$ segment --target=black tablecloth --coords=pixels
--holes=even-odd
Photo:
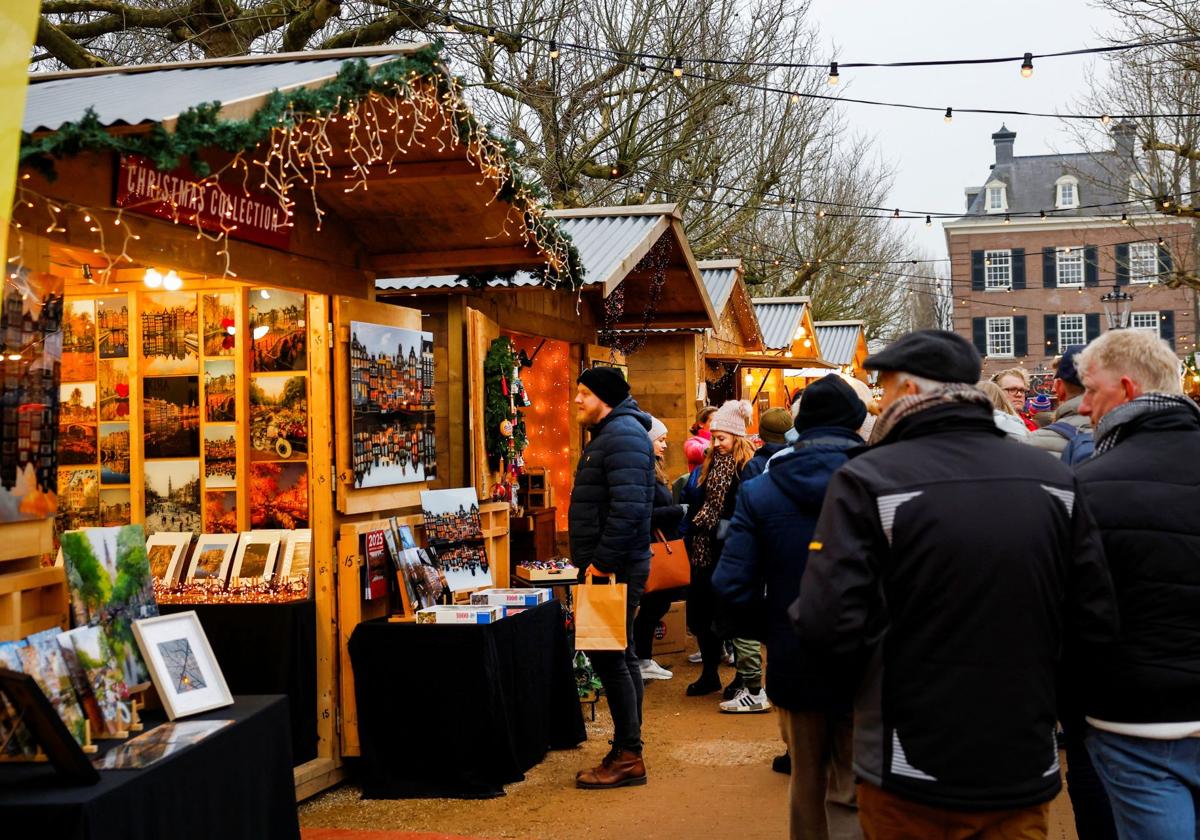
[[[291,739],[293,760],[297,766],[317,757],[317,714],[315,602],[306,600],[282,604],[160,605],[160,611],[165,614],[195,610],[232,694],[284,694],[288,697],[291,714]]]
[[[364,798],[485,798],[503,795],[503,785],[524,779],[523,772],[540,762],[548,749],[573,748],[586,739],[560,604],[553,601],[489,625],[424,625],[370,621],[356,626],[348,645],[354,672],[360,742],[362,746],[361,777]]]
[[[299,832],[289,740],[287,700],[280,696],[237,696],[234,706],[187,718],[191,720],[230,719],[236,722],[200,742],[141,770],[102,770],[100,784],[71,788],[60,784],[50,764],[0,764],[0,836],[38,840],[210,840],[297,840]],[[147,731],[166,719],[160,714],[148,713],[145,722]],[[99,741],[101,753],[123,741]]]

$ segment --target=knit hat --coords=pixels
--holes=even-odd
[[[760,416],[759,425],[759,437],[766,443],[782,444],[786,442],[785,437],[787,431],[792,428],[792,419],[790,410],[776,407],[766,411]]]
[[[604,366],[586,369],[577,379],[577,383],[585,386],[606,404],[611,407],[615,407],[630,395],[630,387],[628,382],[617,368]]]
[[[667,435],[668,430],[665,424],[657,417],[651,416],[651,426],[648,432],[648,435],[651,441],[655,441],[661,437]]]
[[[753,406],[747,401],[728,400],[724,403],[713,416],[709,429],[713,433],[720,431],[742,437],[747,435],[747,422],[753,417]]]
[[[849,384],[837,374],[830,374],[806,387],[801,396],[799,410],[793,424],[798,432],[817,427],[839,427],[855,431],[861,427],[867,414],[866,406]]]
[[[1032,410],[1036,412],[1049,411],[1052,407],[1051,399],[1047,394],[1039,393],[1030,400],[1030,406]]]
[[[942,383],[954,383],[973,384],[978,381],[981,370],[981,357],[973,345],[965,339],[955,333],[943,330],[925,329],[905,334],[882,350],[868,357],[864,362],[864,369],[908,373]]]

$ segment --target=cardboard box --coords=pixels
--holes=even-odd
[[[499,588],[492,588],[471,593],[471,605],[495,605],[507,607],[520,607],[525,608],[537,606],[550,600],[551,594],[550,589],[540,588],[508,589]]]
[[[504,611],[502,607],[486,605],[437,605],[419,610],[416,615],[417,623],[442,624],[489,624],[498,621],[504,617]]]
[[[686,635],[685,608],[684,602],[675,602],[671,606],[667,614],[657,626],[654,633],[653,651],[655,656],[680,653],[684,652],[686,648]]]

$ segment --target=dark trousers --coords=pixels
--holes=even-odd
[[[602,684],[614,725],[613,747],[640,753],[642,748],[641,732],[643,685],[639,660],[633,646],[633,632],[634,618],[646,581],[646,572],[632,577],[618,574],[618,581],[627,585],[627,602],[626,619],[627,647],[621,651],[597,651],[589,654],[596,674]]]
[[[703,659],[703,676],[717,677],[722,654],[722,640],[713,629],[713,624],[716,617],[716,598],[712,583],[714,567],[693,567],[687,596],[686,617],[688,628],[697,639]]]
[[[658,625],[667,614],[673,601],[681,599],[683,592],[682,588],[644,593],[641,598],[639,609],[633,625],[633,633],[634,649],[639,660],[648,660],[653,658],[653,649],[654,635]]]
[[[1086,728],[1082,715],[1063,717],[1063,742],[1067,761],[1066,780],[1075,820],[1076,830],[1079,840],[1117,840],[1117,833],[1110,800],[1084,743]]]

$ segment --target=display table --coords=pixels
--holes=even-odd
[[[191,717],[187,720],[234,720],[234,724],[142,770],[102,770],[100,783],[78,788],[61,784],[50,764],[0,764],[0,823],[5,837],[53,840],[151,840],[155,838],[210,840],[295,840],[299,835],[291,758],[287,700],[280,696],[242,696],[230,707]],[[166,720],[160,712],[145,715],[146,731]],[[121,741],[98,741],[102,753]]]
[[[552,601],[490,625],[422,625],[374,620],[357,625],[349,642],[357,701],[357,713],[362,752],[361,779],[364,798],[487,798],[504,795],[503,785],[522,780],[524,772],[538,763],[549,749],[573,748],[586,739],[560,603]]]
[[[195,610],[232,695],[285,694],[290,701],[292,757],[297,766],[317,757],[316,619],[314,601],[306,600],[281,604],[234,604],[160,605],[160,613],[169,614]]]

